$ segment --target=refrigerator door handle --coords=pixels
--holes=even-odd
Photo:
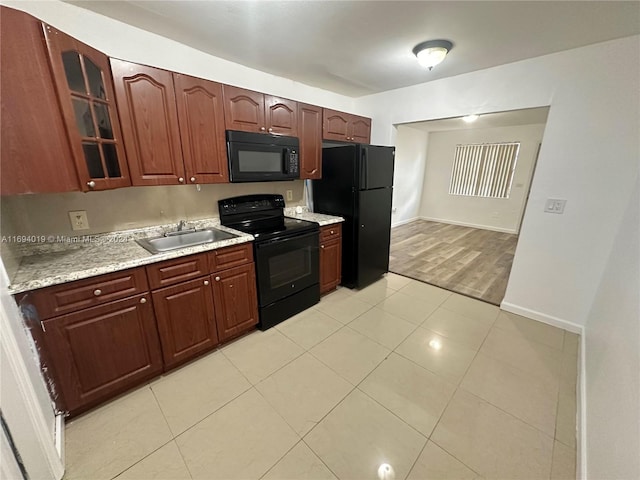
[[[368,167],[367,150],[363,147],[361,151],[361,165],[360,172],[361,174],[360,189],[364,190],[368,189]]]

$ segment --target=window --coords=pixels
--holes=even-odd
[[[456,146],[449,190],[449,194],[456,195],[472,196],[494,198],[509,198],[512,181],[520,146],[520,142],[460,145]]]

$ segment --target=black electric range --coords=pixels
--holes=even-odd
[[[258,328],[265,330],[319,302],[319,224],[284,216],[284,198],[280,195],[260,194],[242,196],[224,199],[218,202],[221,225],[254,235],[254,256],[256,271],[260,323]]]

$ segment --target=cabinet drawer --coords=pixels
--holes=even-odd
[[[322,242],[341,237],[342,226],[339,222],[335,224],[333,224],[321,227],[320,232],[320,241]]]
[[[225,269],[234,267],[253,262],[253,243],[247,243],[241,245],[215,250],[209,253],[209,266],[211,273]]]
[[[151,288],[154,289],[172,285],[180,282],[194,279],[208,274],[208,268],[206,254],[198,254],[166,261],[146,266],[147,274]]]
[[[95,306],[111,301],[146,292],[148,288],[147,278],[143,267],[99,276],[82,280],[49,287],[31,292],[18,296],[17,301],[21,304],[29,304],[34,306],[41,320]]]

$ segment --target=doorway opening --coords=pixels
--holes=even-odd
[[[549,107],[483,114],[470,124],[461,117],[397,125],[396,155],[390,260],[389,271],[500,306],[505,293],[547,119]]]

